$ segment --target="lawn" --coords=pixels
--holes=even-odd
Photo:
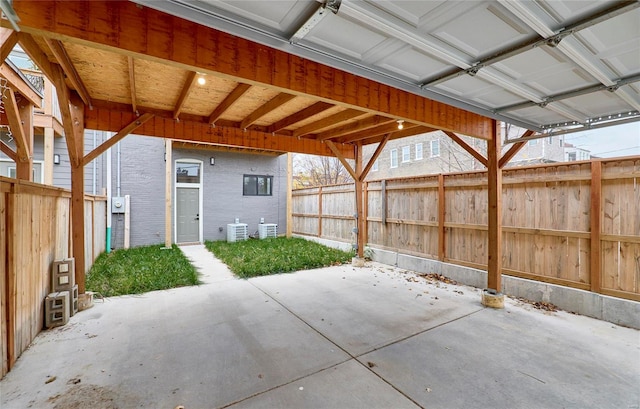
[[[157,290],[194,285],[199,283],[197,272],[177,246],[173,245],[171,249],[163,249],[161,245],[148,246],[116,250],[110,253],[103,253],[97,259],[87,276],[86,283],[87,290],[99,293],[104,296],[113,296],[129,294],[137,294]]]
[[[314,242],[299,238],[286,238],[282,237],[262,240],[252,240],[230,243],[223,241],[209,241],[205,242],[206,247],[218,258],[224,262],[238,277],[245,278],[291,272],[301,270],[341,264],[351,260],[353,253],[330,248]]]

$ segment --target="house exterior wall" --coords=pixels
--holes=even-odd
[[[179,149],[173,150],[174,169],[176,159],[195,159],[203,162],[203,239],[208,240],[225,240],[227,236],[227,224],[234,223],[235,218],[239,218],[241,223],[247,223],[249,235],[255,233],[258,229],[260,218],[264,218],[264,223],[276,223],[278,227],[278,234],[286,232],[287,164],[286,155],[276,156],[270,156],[220,151]],[[272,196],[243,196],[243,175],[260,175],[273,176]],[[215,165],[210,165],[210,157],[215,157]]]
[[[225,240],[227,224],[232,223],[236,217],[243,223],[247,223],[250,235],[257,231],[260,218],[264,218],[265,223],[278,223],[278,233],[286,232],[287,163],[285,154],[279,157],[197,149],[174,149],[172,155],[172,194],[174,198],[171,206],[175,206],[175,162],[181,159],[202,160],[202,196],[203,200],[202,231],[204,240]],[[130,246],[138,246],[163,243],[165,235],[165,180],[164,139],[129,135],[120,142],[121,183],[120,196],[130,195]],[[244,174],[273,176],[273,196],[243,196],[243,178]],[[124,244],[124,214],[112,214],[112,247],[121,248]],[[117,174],[116,155],[112,154],[112,194],[117,196]],[[172,207],[172,241],[175,241],[175,215]],[[215,165],[210,165],[209,157],[215,157]]]

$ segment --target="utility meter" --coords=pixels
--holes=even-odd
[[[112,197],[112,213],[124,213],[125,209],[125,202],[124,197]]]

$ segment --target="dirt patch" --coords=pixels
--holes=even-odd
[[[115,402],[117,394],[108,388],[92,385],[81,385],[77,384],[62,394],[53,396],[48,399],[48,402],[55,404],[54,409],[81,409],[85,408],[114,409],[119,409],[119,407]]]

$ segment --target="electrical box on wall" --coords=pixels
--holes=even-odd
[[[112,213],[124,213],[125,211],[125,198],[123,197],[112,197],[111,205]]]

